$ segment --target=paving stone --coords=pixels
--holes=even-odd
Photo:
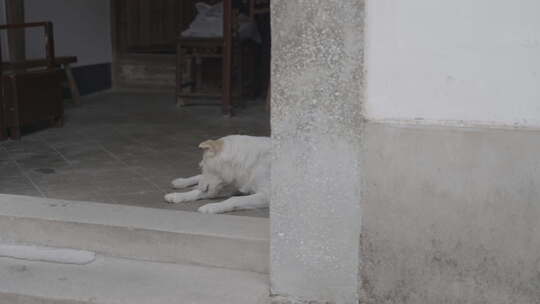
[[[6,258],[0,258],[0,270],[3,274],[0,278],[0,298],[2,303],[41,303],[45,304],[60,303],[70,304],[95,303],[146,304],[192,303],[203,304],[261,304],[268,303],[269,283],[266,275],[234,270],[189,265],[156,263],[109,257],[98,255],[94,261],[85,265],[75,265],[29,261]]]
[[[0,179],[4,177],[21,176],[22,172],[14,161],[10,160],[2,159],[0,159]]]

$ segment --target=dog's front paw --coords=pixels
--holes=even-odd
[[[187,201],[185,197],[180,193],[171,193],[166,195],[165,195],[164,199],[169,203],[173,204],[182,203]]]
[[[177,178],[171,182],[173,188],[178,189],[182,189],[190,187],[192,184],[189,179],[183,178]]]
[[[222,213],[228,211],[223,208],[222,204],[218,203],[211,203],[202,206],[197,210],[201,213],[211,214],[215,214]]]

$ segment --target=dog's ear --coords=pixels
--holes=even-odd
[[[211,152],[215,155],[221,151],[223,147],[223,142],[220,140],[209,140],[202,142],[198,147],[202,149]]]

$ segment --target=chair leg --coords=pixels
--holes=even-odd
[[[190,87],[189,85],[189,90],[190,94],[195,92],[197,87],[196,78],[196,57],[190,57],[190,58],[187,62],[187,70],[189,77]]]
[[[197,56],[195,59],[194,69],[192,72],[192,78],[191,80],[193,83],[192,87],[191,92],[196,92],[196,90],[202,86],[203,82],[203,73],[202,58]]]
[[[233,32],[232,21],[233,15],[232,0],[223,0],[223,6],[224,10],[223,17],[223,39],[222,58],[223,56],[222,65],[222,111],[225,116],[231,117],[233,114],[233,110],[231,102],[232,100],[232,80],[233,58]]]
[[[239,101],[238,103],[241,109],[247,108],[246,107],[246,97],[244,91],[244,68],[242,59],[244,57],[242,53],[243,51],[242,45],[237,45],[237,54],[236,58],[237,68],[237,73],[238,77],[237,81]],[[237,42],[237,44],[240,44],[240,42]]]
[[[9,128],[10,134],[11,139],[14,140],[20,140],[21,136],[20,128],[17,126],[13,127],[11,127]]]
[[[224,115],[230,117],[233,115],[232,110],[232,57],[230,52],[225,52],[223,60],[223,64],[222,71],[223,74],[222,79],[222,111]]]
[[[186,64],[186,52],[179,44],[177,51],[177,69],[176,73],[177,77],[176,84],[176,104],[179,108],[186,105],[186,98],[180,97],[184,92],[184,86],[183,88],[186,66],[190,66]]]
[[[62,128],[64,124],[64,120],[63,116],[59,116],[61,117],[57,117],[52,120],[52,125],[57,128]]]
[[[64,64],[64,67],[66,75],[69,85],[72,97],[73,100],[76,105],[79,105],[81,102],[80,93],[76,82],[72,72],[70,64]]]
[[[177,96],[176,100],[176,104],[178,107],[182,107],[186,105],[186,103],[185,98],[178,96]]]
[[[6,140],[7,138],[6,129],[5,131],[4,127],[0,127],[0,141]]]
[[[181,62],[183,60],[181,47],[180,44],[177,44],[176,63],[176,77],[175,81],[176,81],[175,87],[176,105],[180,107],[180,100],[179,96],[181,93],[182,87],[181,89],[181,84],[183,80],[182,78],[183,66]]]

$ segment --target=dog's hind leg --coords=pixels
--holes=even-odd
[[[207,204],[199,208],[198,211],[202,213],[221,213],[233,211],[237,210],[254,209],[267,207],[269,205],[269,201],[266,195],[262,193],[257,193],[252,195],[232,197],[222,202],[216,203]]]
[[[196,175],[196,176],[185,178],[178,178],[172,181],[172,186],[177,189],[181,189],[186,188],[197,185],[201,179],[203,175]]]

